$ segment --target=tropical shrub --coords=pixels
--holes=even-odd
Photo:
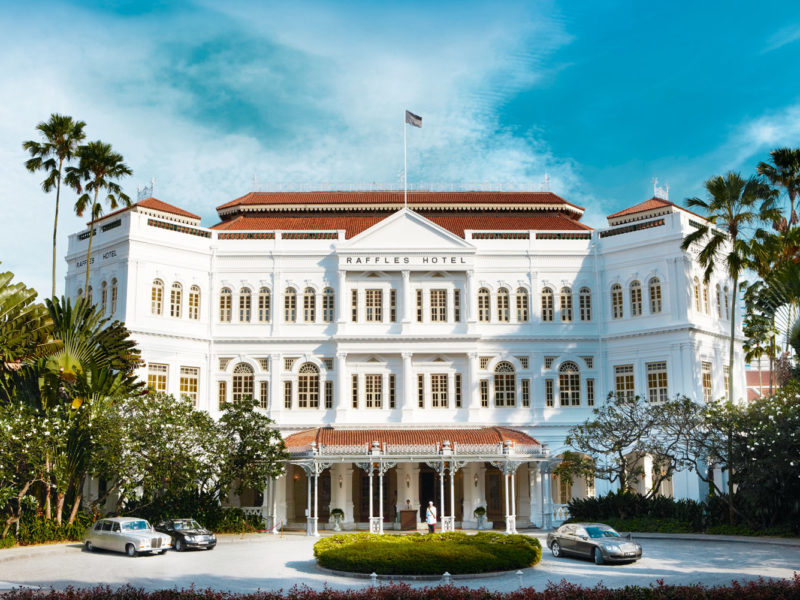
[[[446,571],[452,574],[489,572],[516,569],[533,566],[541,560],[542,549],[538,539],[522,535],[506,535],[490,532],[471,535],[461,532],[450,532],[437,534],[389,536],[363,533],[332,536],[316,542],[313,553],[322,567],[338,570],[365,573],[429,575],[440,574]]]

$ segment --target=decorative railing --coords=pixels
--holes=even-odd
[[[367,457],[372,455],[392,457],[413,456],[449,456],[458,457],[481,456],[546,456],[549,452],[546,447],[540,445],[528,444],[505,445],[501,443],[493,444],[460,444],[454,443],[450,446],[436,443],[428,444],[384,444],[374,447],[368,443],[362,444],[347,444],[323,445],[318,448],[310,445],[303,447],[292,448],[288,451],[292,457],[325,456],[362,456]]]
[[[121,219],[117,219],[113,221],[108,223],[101,226],[101,232],[105,232],[110,230],[121,226]]]
[[[525,240],[530,238],[529,232],[479,232],[477,233],[473,232],[471,238],[475,240],[490,240],[501,239],[505,240],[510,239],[521,239]]]
[[[321,239],[332,239],[334,240],[338,239],[338,232],[335,231],[331,232],[281,232],[281,240],[298,240]]]
[[[636,231],[648,229],[665,225],[665,219],[661,218],[655,220],[642,222],[600,232],[599,234],[601,238],[616,236]]]
[[[188,234],[200,237],[210,238],[212,234],[208,231],[174,223],[167,222],[154,219],[148,219],[147,224],[150,226],[176,232]]]
[[[568,505],[566,504],[557,504],[553,506],[553,510],[552,515],[553,525],[560,525],[564,521],[568,519],[570,515]]]
[[[563,232],[565,233],[557,232],[546,232],[542,233],[536,233],[536,240],[590,240],[593,235],[589,232],[581,233]]]
[[[708,226],[697,221],[690,219],[689,221],[689,225],[698,229],[701,229]]]
[[[218,239],[223,240],[229,240],[233,239],[240,240],[263,239],[275,239],[275,232],[219,232],[217,235]]]

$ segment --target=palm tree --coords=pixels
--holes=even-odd
[[[685,251],[695,244],[702,245],[697,258],[704,269],[704,278],[707,283],[719,262],[723,263],[728,276],[732,279],[731,294],[731,322],[729,352],[729,400],[734,399],[734,370],[733,365],[738,279],[747,266],[748,245],[743,236],[745,228],[774,215],[773,203],[776,192],[756,177],[742,178],[739,173],[729,172],[724,176],[714,176],[704,183],[709,196],[707,201],[696,197],[686,199],[687,206],[704,210],[708,224],[700,226],[683,240],[681,247]]]
[[[772,164],[761,161],[756,168],[759,174],[766,177],[772,185],[779,186],[786,190],[790,203],[790,212],[787,230],[798,222],[798,216],[795,210],[795,201],[800,193],[800,148],[793,149],[787,148],[779,148],[770,152]]]
[[[52,282],[52,297],[56,296],[56,256],[57,232],[62,174],[64,163],[69,163],[75,155],[78,145],[85,137],[83,130],[86,124],[82,121],[74,121],[72,117],[53,113],[48,122],[40,122],[36,128],[41,134],[44,141],[40,142],[30,140],[23,143],[23,148],[30,153],[31,157],[25,163],[26,168],[32,172],[43,170],[48,174],[42,183],[43,190],[48,194],[55,186],[56,190],[56,200],[53,235]]]
[[[111,210],[118,208],[120,202],[127,206],[131,204],[130,199],[122,190],[116,180],[124,176],[131,175],[132,171],[123,161],[122,155],[112,151],[111,145],[98,140],[79,147],[77,154],[79,158],[79,167],[68,167],[67,180],[81,193],[75,205],[76,214],[81,217],[91,202],[90,215],[90,230],[87,257],[85,286],[83,290],[88,290],[92,247],[95,220],[102,214],[102,207],[98,202],[101,190]]]

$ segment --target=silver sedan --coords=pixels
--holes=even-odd
[[[171,536],[156,532],[147,521],[143,519],[130,517],[117,517],[98,520],[84,535],[83,542],[87,551],[92,551],[96,548],[124,552],[132,557],[142,553],[165,553],[171,546]]]

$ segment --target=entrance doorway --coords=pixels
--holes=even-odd
[[[487,520],[504,525],[505,516],[504,497],[504,488],[503,475],[497,468],[489,466],[486,471],[486,482]]]

